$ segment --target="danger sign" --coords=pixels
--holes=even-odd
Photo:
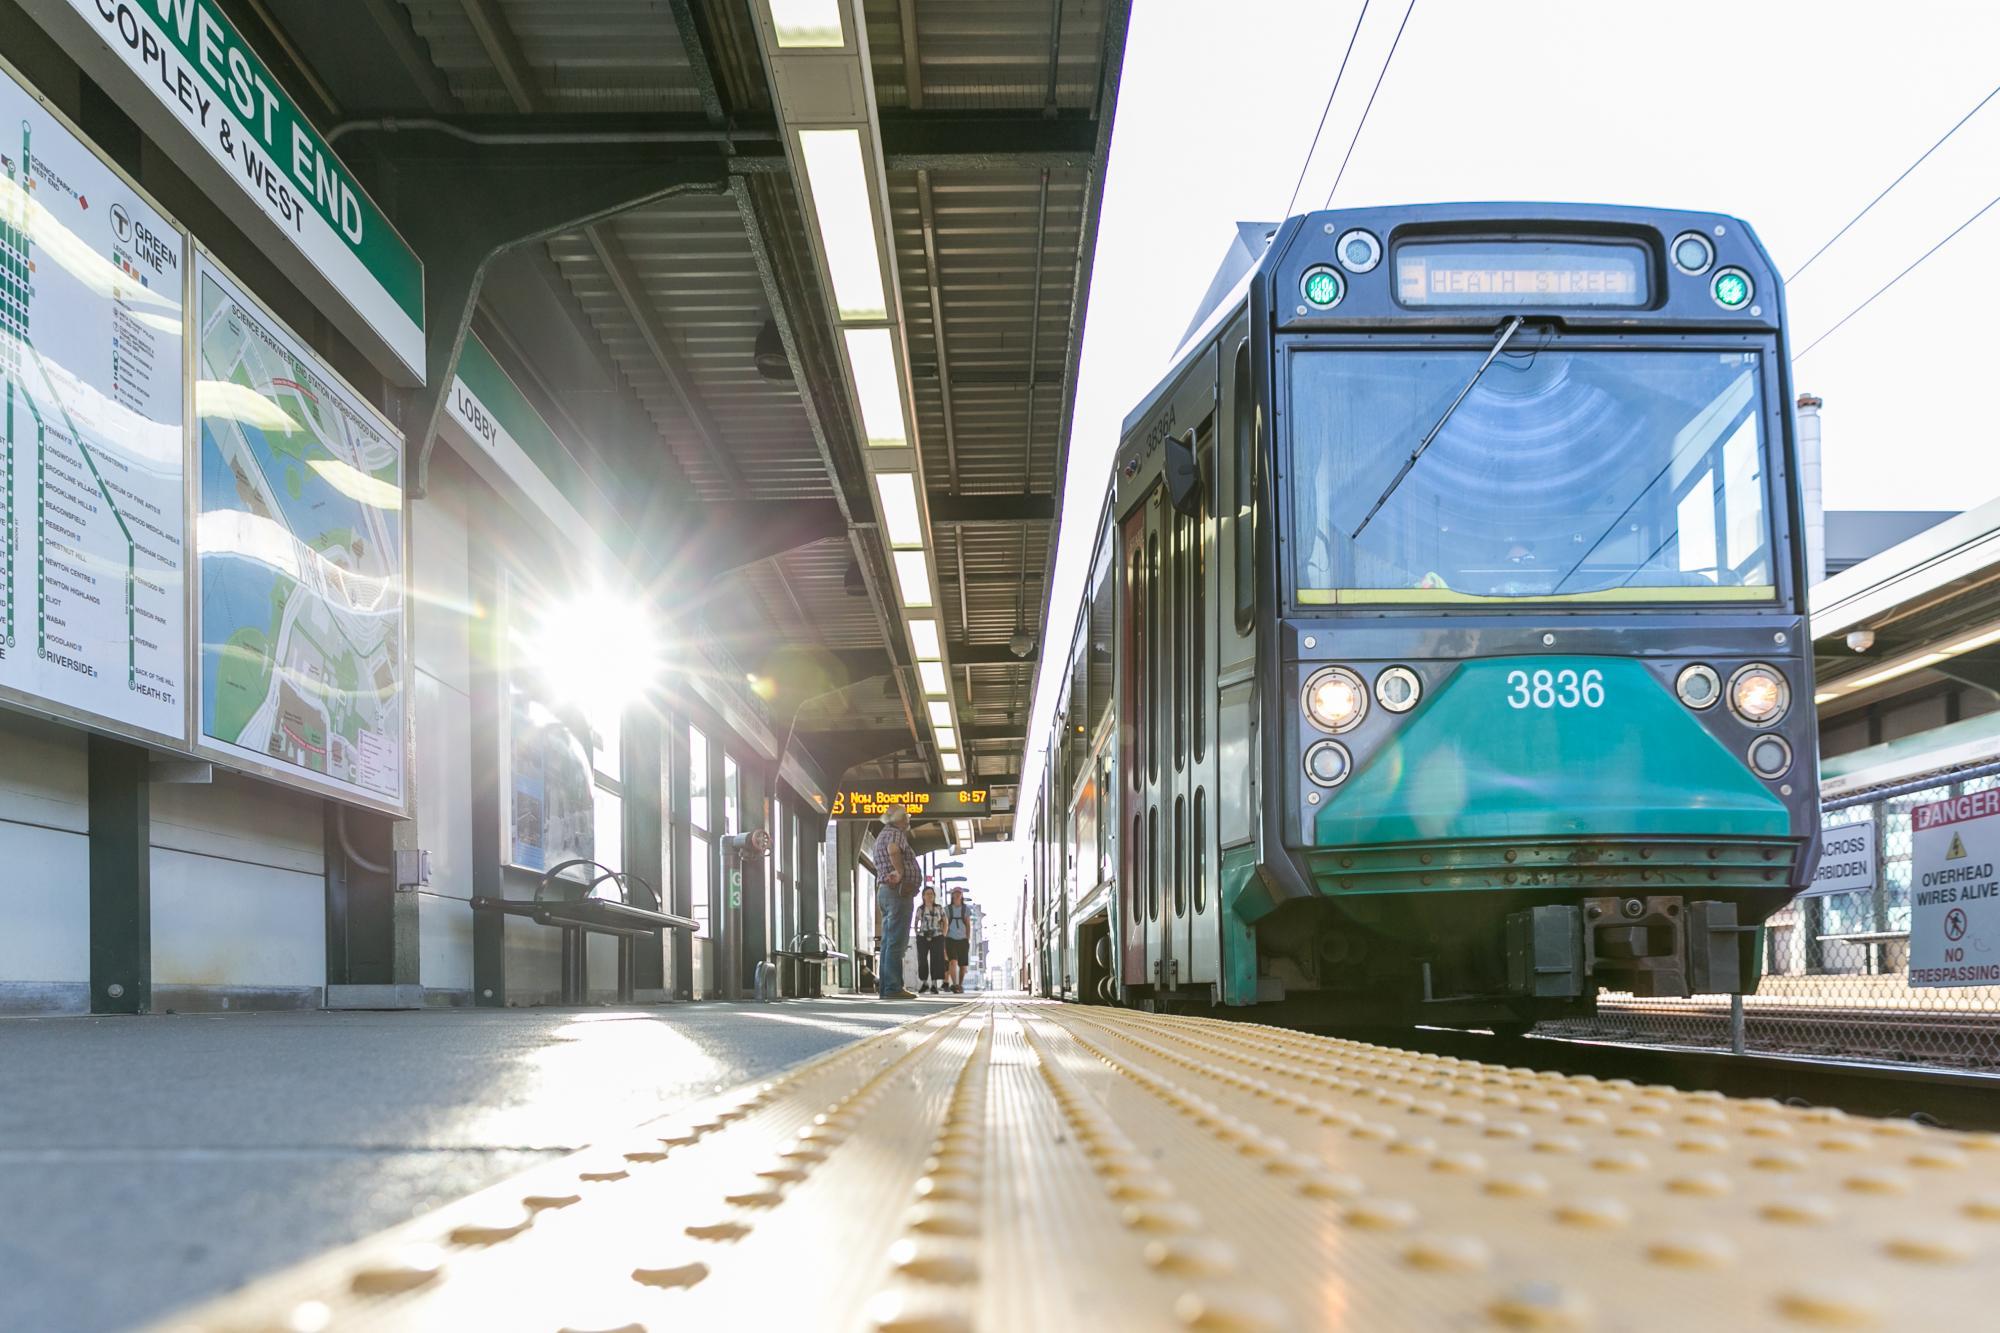
[[[1913,812],[1913,872],[1909,978],[1911,987],[1955,987],[2000,984],[2000,879],[1996,879],[1995,863],[2000,860],[2000,790],[1988,790],[1916,808]]]

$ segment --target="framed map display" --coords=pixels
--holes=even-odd
[[[406,531],[403,436],[206,255],[197,251],[193,300],[198,481],[199,747],[232,764],[396,814],[406,814],[409,720]]]
[[[186,478],[184,316],[186,235],[0,63],[0,699],[157,743],[187,742]]]
[[[503,863],[538,874],[571,859],[596,856],[594,782],[588,724],[573,709],[560,705],[534,659],[532,647],[539,639],[540,610],[526,580],[502,568],[499,612],[505,651],[501,721]],[[569,873],[578,878],[588,877],[580,870]]]

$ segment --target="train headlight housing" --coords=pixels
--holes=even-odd
[[[1303,707],[1309,719],[1322,730],[1337,734],[1351,730],[1365,717],[1368,697],[1366,687],[1356,673],[1344,667],[1330,667],[1318,671],[1307,680],[1303,695]]]
[[[1323,310],[1329,309],[1338,304],[1344,294],[1344,285],[1337,271],[1329,266],[1321,265],[1308,269],[1301,282],[1301,293],[1305,301],[1312,307]]]
[[[1752,769],[1760,776],[1767,779],[1781,778],[1791,768],[1793,757],[1791,748],[1782,736],[1772,734],[1759,737],[1751,743],[1747,751],[1747,759]]]
[[[1344,782],[1352,771],[1351,755],[1344,746],[1335,741],[1325,740],[1315,744],[1307,750],[1304,762],[1307,776],[1316,784],[1323,787],[1335,787]]]
[[[1394,713],[1406,713],[1417,704],[1421,695],[1421,680],[1409,667],[1392,666],[1379,673],[1375,682],[1375,696],[1384,708]]]
[[[1720,679],[1712,668],[1704,664],[1694,664],[1683,668],[1676,680],[1676,695],[1688,708],[1704,710],[1713,706],[1721,696],[1722,690]]]
[[[1725,310],[1736,311],[1748,306],[1754,294],[1754,285],[1748,274],[1740,268],[1724,268],[1713,277],[1711,284],[1711,294],[1716,303]]]
[[[1381,244],[1372,233],[1360,229],[1345,232],[1336,243],[1336,254],[1342,266],[1351,272],[1364,273],[1373,270],[1381,259]]]
[[[1732,709],[1745,721],[1757,726],[1766,726],[1777,722],[1786,714],[1790,699],[1789,686],[1781,672],[1768,664],[1754,663],[1739,669],[1731,678],[1728,692]]]

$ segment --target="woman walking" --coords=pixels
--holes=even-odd
[[[946,913],[936,902],[935,890],[928,886],[923,889],[915,921],[916,948],[920,980],[919,993],[938,993],[946,973],[944,936],[946,928]]]
[[[962,993],[965,968],[969,960],[970,913],[961,888],[954,886],[950,891],[950,901],[942,913],[944,920],[944,950],[946,961],[947,989],[955,993]]]

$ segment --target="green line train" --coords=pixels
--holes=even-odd
[[[1727,215],[1578,205],[1439,205],[1328,211],[1242,228],[1170,370],[1126,421],[1037,793],[1024,803],[1032,851],[1023,915],[1029,985],[1047,995],[1166,1009],[1242,1008],[1268,1020],[1313,1026],[1418,1022],[1509,1027],[1590,1010],[1600,989],[1663,997],[1754,988],[1760,924],[1809,880],[1816,851],[1817,765],[1787,331],[1780,278],[1750,227]]]

